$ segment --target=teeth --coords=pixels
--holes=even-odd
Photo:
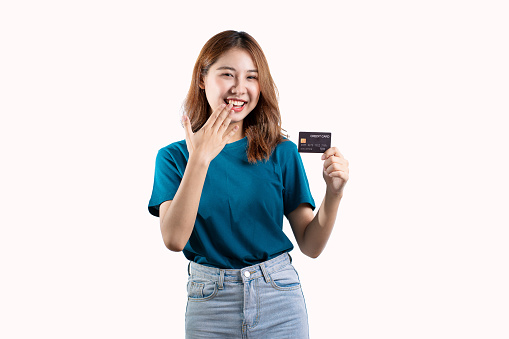
[[[244,102],[242,101],[229,100],[229,102],[228,100],[229,104],[230,104],[234,103],[232,104],[236,106],[240,106],[244,105]]]

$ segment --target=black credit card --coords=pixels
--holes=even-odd
[[[299,132],[299,136],[298,151],[305,153],[322,153],[331,147],[331,133],[325,132]]]

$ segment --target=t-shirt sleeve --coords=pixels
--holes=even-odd
[[[163,148],[158,151],[156,159],[155,168],[154,181],[152,193],[149,203],[148,209],[151,214],[155,216],[159,216],[159,207],[161,203],[173,199],[180,185],[183,175],[183,169],[181,168],[168,148]]]
[[[281,163],[283,164],[282,168],[283,184],[284,188],[283,192],[284,208],[285,217],[303,203],[309,203],[314,211],[315,207],[315,203],[310,190],[309,185],[304,166],[296,145],[290,141],[286,141],[282,144],[285,149]]]

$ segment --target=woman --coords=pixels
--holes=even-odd
[[[149,203],[149,211],[160,218],[160,226],[165,245],[172,251],[182,251],[189,261],[188,302],[186,312],[186,338],[308,338],[308,325],[307,314],[298,276],[288,253],[294,246],[282,231],[283,215],[287,216],[301,252],[315,259],[324,248],[332,230],[345,183],[348,179],[348,163],[336,148],[330,148],[321,156],[324,161],[323,176],[327,186],[325,197],[316,217],[313,212],[315,207],[301,159],[295,144],[283,137],[275,86],[265,57],[258,43],[246,32],[226,31],[214,36],[205,44],[194,67],[192,82],[184,106],[185,114],[182,118],[186,139],[169,145],[159,150],[157,157],[153,192]]]

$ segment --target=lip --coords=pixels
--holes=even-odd
[[[239,107],[233,106],[232,109],[234,112],[241,112],[244,108],[246,105],[245,103],[243,106]]]

